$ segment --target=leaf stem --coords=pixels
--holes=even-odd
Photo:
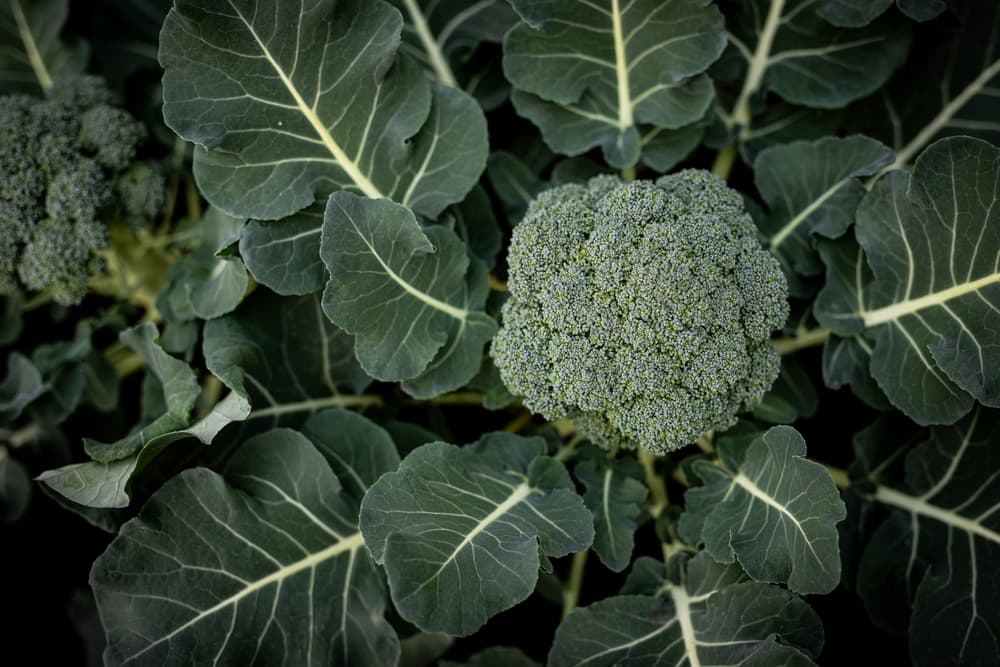
[[[111,364],[119,378],[123,378],[127,377],[141,369],[145,366],[145,360],[140,354],[120,342],[115,342],[106,349],[104,353],[105,359]]]
[[[270,407],[253,410],[247,419],[250,420],[258,418],[268,417],[300,412],[309,412],[329,407],[359,407],[380,406],[384,404],[381,396],[372,394],[365,395],[336,395],[325,398],[308,400],[299,402],[276,405]]]
[[[718,152],[711,168],[712,173],[724,180],[728,180],[737,155],[737,147],[735,142]]]
[[[42,433],[42,426],[35,422],[32,422],[18,429],[12,430],[4,429],[0,429],[0,440],[4,441],[12,448],[16,449],[38,438]]]
[[[564,618],[575,609],[578,604],[589,553],[590,549],[587,548],[573,555],[568,581],[563,596],[563,604],[562,617]]]
[[[669,504],[669,500],[666,485],[663,479],[655,470],[656,456],[648,451],[640,448],[638,452],[638,458],[645,471],[647,485],[650,491],[651,504],[650,511],[650,515],[655,519],[664,511]]]
[[[519,432],[531,422],[533,416],[531,412],[525,409],[524,409],[513,419],[505,426],[503,430],[508,432],[515,433]]]
[[[579,444],[585,441],[586,437],[581,434],[576,434],[553,455],[554,459],[561,462],[565,462],[575,457],[576,455]]]
[[[797,331],[794,337],[787,338],[785,337],[774,339],[772,342],[779,354],[784,355],[793,353],[806,348],[822,345],[829,337],[832,332],[828,329],[820,327],[814,329]]]
[[[495,291],[505,292],[508,291],[508,286],[506,282],[502,281],[498,278],[491,272],[488,275],[488,279],[489,287]]]
[[[466,392],[454,392],[441,395],[426,399],[405,399],[403,404],[412,405],[434,404],[445,405],[482,405],[486,395],[481,392],[464,391]]]
[[[849,487],[851,483],[849,475],[847,471],[841,468],[830,465],[825,463],[821,463],[830,475],[838,489],[845,489]]]
[[[634,181],[636,177],[637,169],[636,165],[633,165],[626,167],[621,170],[621,176],[622,180],[628,183]]]

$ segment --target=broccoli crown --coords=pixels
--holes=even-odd
[[[0,290],[9,291],[18,287],[18,279],[25,288],[50,290],[59,303],[74,304],[84,296],[90,273],[100,266],[96,255],[108,245],[108,235],[102,219],[114,200],[116,179],[130,166],[146,133],[144,127],[123,110],[113,106],[113,96],[99,77],[83,76],[56,84],[44,100],[24,95],[0,96]]]
[[[154,164],[146,162],[135,162],[118,179],[115,185],[116,192],[122,207],[123,219],[133,230],[148,226],[163,210],[166,203],[167,193],[166,180],[161,170]]]
[[[779,372],[779,358],[769,340],[771,331],[783,325],[788,313],[786,281],[777,261],[761,247],[740,196],[708,171],[688,170],[650,182],[623,183],[614,176],[598,176],[584,185],[562,185],[539,194],[514,232],[509,251],[509,298],[502,309],[502,325],[490,349],[504,382],[530,409],[551,419],[573,417],[581,431],[603,446],[636,447],[662,452],[686,445],[706,431],[733,426],[737,414],[758,404]]]

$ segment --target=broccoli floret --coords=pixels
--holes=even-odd
[[[0,290],[9,291],[21,284],[30,289],[51,289],[60,303],[77,303],[86,291],[87,275],[100,265],[96,255],[108,245],[108,233],[102,218],[105,211],[111,211],[118,178],[134,161],[138,145],[145,136],[145,129],[125,111],[111,106],[114,98],[100,78],[86,76],[57,83],[43,100],[23,95],[0,96]],[[135,208],[134,195],[129,195],[128,207]]]
[[[136,162],[118,178],[115,188],[122,207],[122,218],[133,230],[147,226],[162,212],[166,203],[167,191],[166,181],[160,169],[147,162]]]
[[[135,158],[138,147],[146,138],[146,129],[125,110],[105,105],[101,105],[87,110],[80,118],[80,128],[78,143],[83,149],[92,152],[94,159],[103,167],[112,171],[120,171],[126,168]]]
[[[533,411],[552,419],[572,416],[579,430],[604,447],[640,447],[660,453],[692,443],[702,432],[733,426],[737,414],[758,404],[779,373],[779,358],[769,340],[771,331],[782,326],[788,314],[786,281],[777,261],[757,242],[754,227],[739,195],[707,171],[689,170],[651,182],[624,183],[612,176],[600,176],[583,185],[564,185],[539,194],[514,232],[509,251],[509,297],[502,310],[503,323],[490,349],[505,384]]]
[[[33,237],[24,247],[18,267],[18,274],[23,284],[31,290],[48,290],[55,302],[65,305],[77,304],[86,293],[90,276],[99,270],[101,261],[96,253],[108,244],[106,227],[100,222],[76,222],[49,219],[41,222],[36,226]]]

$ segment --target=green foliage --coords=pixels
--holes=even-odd
[[[656,181],[625,184],[613,177],[596,177],[583,186],[565,185],[538,195],[512,237],[509,254],[511,296],[503,308],[503,324],[490,350],[504,381],[532,410],[552,419],[573,417],[583,432],[605,447],[641,447],[661,453],[688,444],[705,431],[733,426],[737,413],[758,405],[778,373],[778,357],[769,340],[770,332],[781,326],[787,316],[786,281],[776,261],[760,247],[739,195],[705,171],[686,171]]]
[[[4,551],[7,652],[37,664],[487,667],[911,664],[974,667],[1000,664],[1000,457],[1000,123],[1000,4],[982,0],[148,0],[0,0],[0,541]]]

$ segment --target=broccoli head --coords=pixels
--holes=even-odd
[[[108,245],[107,230],[103,223],[92,221],[74,221],[47,219],[38,224],[30,241],[24,246],[18,267],[18,273],[22,283],[30,289],[49,292],[55,302],[64,305],[77,304],[87,292],[88,278],[99,270],[101,262],[98,252]]]
[[[769,340],[771,331],[783,325],[788,313],[786,281],[777,261],[761,247],[740,196],[708,171],[688,170],[650,182],[623,183],[616,177],[600,176],[583,185],[563,185],[538,194],[515,231],[509,249],[509,297],[502,309],[502,325],[490,349],[505,384],[532,410],[551,419],[573,417],[579,430],[604,447],[637,447],[661,453],[688,444],[705,431],[733,426],[737,414],[758,404],[779,373],[779,357]]]
[[[163,210],[166,203],[167,193],[166,179],[155,163],[140,161],[132,164],[116,181],[115,189],[121,204],[123,219],[133,230],[148,226]]]

